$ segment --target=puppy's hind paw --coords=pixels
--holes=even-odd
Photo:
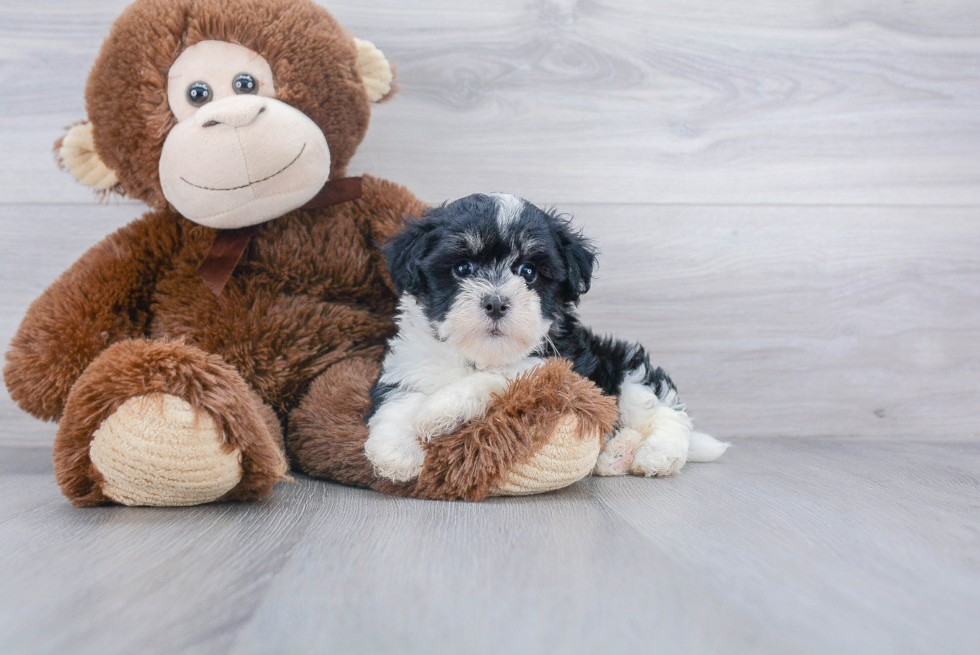
[[[621,476],[630,472],[638,448],[644,435],[630,428],[622,428],[605,444],[597,460],[593,474],[599,476]]]
[[[687,461],[692,423],[689,416],[685,412],[661,406],[646,416],[642,430],[646,435],[636,452],[631,469],[631,474],[652,477],[672,475],[682,468]]]
[[[648,444],[642,444],[638,450],[629,470],[634,475],[650,477],[659,477],[672,475],[682,468],[686,461],[685,453],[660,450]]]

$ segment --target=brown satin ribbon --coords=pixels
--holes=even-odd
[[[259,224],[248,227],[218,231],[208,253],[196,270],[206,285],[215,295],[219,295],[227,283],[245,251],[251,238],[258,229]],[[328,181],[314,198],[298,209],[318,209],[358,199],[362,193],[362,178],[356,177]]]
[[[353,177],[351,178],[344,178],[328,181],[316,195],[299,209],[318,209],[358,199],[362,196],[362,177]]]

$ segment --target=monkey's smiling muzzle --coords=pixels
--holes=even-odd
[[[185,178],[181,177],[181,180],[188,184],[205,190],[216,191],[229,191],[236,190],[251,186],[268,180],[284,172],[296,162],[302,155],[305,149],[305,142],[299,153],[287,164],[276,172],[258,180],[250,182],[246,184],[235,187],[211,187],[195,184]]]
[[[320,191],[328,179],[331,161],[327,140],[318,126],[301,111],[273,97],[272,73],[264,59],[242,46],[221,42],[202,42],[185,50],[172,66],[169,77],[171,109],[178,120],[164,142],[159,165],[161,187],[167,200],[185,217],[205,226],[222,229],[241,228],[274,219],[304,205]]]
[[[278,217],[306,203],[322,188],[329,174],[330,158],[326,140],[319,128],[300,111],[275,99],[251,95],[226,98],[209,103],[173,128],[165,141],[159,165],[161,184],[168,201],[187,218],[210,227],[227,229],[248,226]]]

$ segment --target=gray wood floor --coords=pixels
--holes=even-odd
[[[485,190],[510,191],[570,213],[603,250],[599,276],[581,311],[596,328],[643,341],[678,383],[701,428],[736,443],[723,459],[668,480],[588,480],[556,494],[471,505],[403,500],[300,478],[261,504],[171,510],[71,509],[53,483],[49,450],[55,428],[25,415],[0,391],[0,652],[567,652],[980,653],[980,58],[980,11],[975,0],[684,2],[680,0],[415,0],[326,3],[349,31],[378,44],[397,65],[403,92],[375,110],[369,135],[350,169],[400,181],[431,203]],[[51,144],[83,114],[83,84],[101,40],[127,0],[3,0],[0,10],[0,340],[7,344],[31,300],[92,243],[145,211],[137,202],[101,204],[52,164]]]
[[[6,449],[0,463],[0,626],[4,652],[463,653],[599,653],[604,652],[773,653],[976,653],[980,645],[980,454],[977,444],[812,439],[747,439],[714,464],[692,465],[672,480],[591,479],[554,494],[470,504],[413,501],[306,479],[281,486],[263,503],[168,510],[113,508],[79,511],[67,506],[52,481],[48,451],[34,448]]]

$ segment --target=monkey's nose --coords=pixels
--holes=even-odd
[[[498,320],[503,317],[509,308],[509,299],[494,295],[495,296],[485,296],[482,301],[483,308],[488,316],[494,320]]]
[[[227,125],[233,127],[243,127],[250,124],[266,109],[267,101],[264,97],[252,95],[240,95],[214,101],[203,106],[195,114],[195,119],[201,126],[206,128],[221,125]]]

